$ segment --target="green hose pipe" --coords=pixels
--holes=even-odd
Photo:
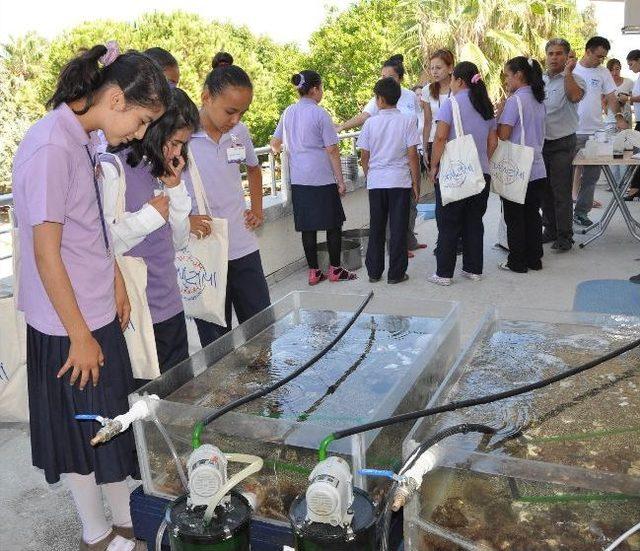
[[[204,428],[204,423],[199,420],[194,426],[192,433],[192,441],[191,439],[192,446],[193,451],[197,449],[201,446],[201,438],[202,432]]]
[[[319,447],[318,453],[318,457],[319,461],[323,461],[327,459],[327,454],[328,446],[336,439],[333,433],[323,439]]]

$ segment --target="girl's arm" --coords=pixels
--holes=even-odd
[[[498,137],[497,133],[495,129],[491,129],[488,135],[487,142],[487,155],[490,160],[493,155],[498,145]]]
[[[169,215],[169,199],[163,196],[159,196],[152,199],[138,211],[133,213],[125,212],[122,218],[116,222],[116,206],[119,188],[119,178],[118,169],[111,163],[103,162],[101,164],[104,177],[103,183],[104,203],[104,214],[112,236],[113,248],[116,254],[123,254],[142,242],[146,236],[164,225]]]
[[[188,193],[184,181],[182,181],[181,176],[186,163],[182,155],[177,158],[177,166],[170,164],[167,168],[168,172],[160,178],[165,186],[165,192],[169,201],[169,207],[168,220],[172,230],[173,243],[176,250],[184,249],[188,244],[190,229],[190,225],[189,216],[192,209],[192,200]]]
[[[497,131],[497,137],[501,140],[505,141],[509,141],[512,134],[513,128],[511,125],[505,124],[498,124]]]
[[[335,144],[324,148],[329,157],[333,172],[337,182],[339,192],[341,196],[344,196],[346,192],[346,188],[342,171],[339,147]]]
[[[426,152],[429,141],[431,131],[432,121],[433,118],[430,104],[427,102],[423,102],[423,114],[424,120],[423,137],[423,141],[425,152]],[[428,169],[427,158],[425,154],[425,165]]]
[[[365,149],[361,149],[361,163],[365,177],[366,178],[368,174],[369,169],[369,165],[370,153],[369,151]]]
[[[450,125],[443,121],[438,121],[436,129],[436,133],[433,142],[430,174],[434,182],[438,171],[439,164],[445,148],[449,134],[450,129]]]
[[[409,166],[411,175],[412,183],[412,189],[416,202],[420,201],[419,200],[420,190],[420,164],[419,155],[417,150],[417,146],[412,146],[408,148],[408,154]]]
[[[70,348],[68,358],[56,376],[60,378],[72,368],[70,381],[72,385],[79,379],[79,390],[83,389],[91,378],[95,387],[98,383],[100,367],[104,366],[104,357],[100,346],[91,333],[81,313],[65,266],[60,254],[63,225],[55,222],[44,222],[33,227],[33,239],[35,259],[38,272],[46,292],[70,339]]]
[[[255,166],[247,166],[247,172],[249,188],[251,208],[245,212],[245,224],[248,229],[257,229],[263,222],[263,209],[262,204],[263,200],[262,187],[262,171],[259,164]]]
[[[131,309],[124,279],[116,261],[115,266],[114,283],[116,308],[118,317],[122,331],[126,329],[129,324]]]

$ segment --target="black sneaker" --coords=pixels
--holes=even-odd
[[[376,277],[378,278],[373,277],[369,277],[369,282],[372,283],[376,283],[380,281],[381,279],[381,277]]]
[[[405,273],[401,278],[397,279],[388,279],[387,283],[390,284],[398,284],[406,281],[409,279],[409,275]]]
[[[640,274],[638,274],[629,278],[629,281],[636,284],[640,284]]]
[[[586,215],[579,215],[575,214],[573,218],[573,222],[578,225],[584,227],[588,227],[594,224],[593,223]]]
[[[561,238],[557,240],[556,240],[551,247],[552,249],[557,250],[560,252],[565,252],[571,250],[573,244],[573,240],[570,240]]]
[[[556,241],[557,237],[551,235],[544,232],[543,231],[542,238],[542,243],[544,244],[551,243],[555,241]]]

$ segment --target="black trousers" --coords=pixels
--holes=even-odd
[[[543,221],[545,232],[550,238],[571,240],[573,235],[573,204],[572,200],[573,160],[576,144],[576,134],[571,135],[555,140],[545,140],[542,151],[547,173],[547,178],[542,186],[541,199],[542,203]]]
[[[330,265],[336,267],[342,266],[341,265],[342,228],[326,230],[327,243],[330,261]],[[318,269],[317,231],[305,231],[301,231],[304,251],[309,269]]]
[[[153,325],[155,339],[160,370],[161,374],[165,372],[189,357],[188,347],[187,330],[184,312],[181,312],[176,315],[166,320]]]
[[[390,188],[386,189],[369,189],[370,220],[370,233],[365,264],[370,278],[380,279],[385,268],[385,239],[387,224],[388,222],[390,230],[389,241],[389,267],[387,275],[389,280],[401,279],[405,275],[408,265],[407,231],[409,220],[410,199],[411,189],[405,188]]]
[[[490,186],[490,176],[485,174],[486,185],[481,193],[443,206],[439,183],[435,184],[436,202],[436,219],[438,230],[438,243],[436,252],[437,268],[438,277],[453,278],[456,263],[458,240],[462,237],[463,253],[463,270],[469,273],[481,275],[483,271],[483,238],[484,232],[483,217],[486,212]]]
[[[225,316],[227,327],[223,327],[200,319],[195,319],[202,347],[205,347],[231,330],[232,318],[232,306],[240,324],[244,322],[266,308],[270,306],[270,296],[263,270],[259,250],[241,258],[229,261],[228,266],[226,302]]]
[[[503,198],[504,215],[507,228],[507,233],[509,248],[509,254],[507,264],[512,271],[524,273],[529,269],[540,269],[542,265],[543,250],[542,243],[542,219],[540,213],[540,199],[545,183],[545,178],[529,182],[524,205],[512,202]]]

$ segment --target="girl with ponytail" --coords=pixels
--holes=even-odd
[[[542,194],[546,181],[547,174],[542,154],[542,148],[544,144],[546,111],[544,106],[545,92],[541,66],[535,59],[519,56],[507,61],[504,71],[506,89],[511,95],[507,100],[498,125],[498,135],[500,139],[520,144],[523,128],[525,133],[525,145],[534,148],[534,158],[524,205],[502,199],[508,239],[509,253],[507,261],[498,266],[502,269],[525,274],[529,270],[542,270],[542,220],[540,212]],[[518,99],[522,106],[522,120],[519,114]]]
[[[275,153],[280,153],[284,141],[289,162],[295,230],[301,232],[303,246],[308,265],[308,285],[315,285],[328,278],[333,282],[355,279],[356,275],[341,266],[342,225],[346,219],[340,198],[346,193],[338,145],[339,139],[329,115],[319,104],[323,96],[322,79],[316,71],[304,70],[292,76],[291,81],[300,95],[299,101],[285,110],[274,133],[271,146]],[[330,262],[327,274],[323,273],[318,264],[317,231],[326,231]]]
[[[13,164],[13,187],[16,217],[20,232],[20,260],[18,306],[25,314],[27,325],[27,362],[32,454],[33,465],[43,470],[49,484],[62,479],[72,494],[83,526],[79,550],[105,550],[111,543],[132,549],[133,539],[126,477],[138,475],[132,431],[127,431],[107,444],[94,448],[89,443],[99,427],[96,423],[76,421],[75,414],[93,413],[112,418],[129,410],[127,396],[133,389],[133,377],[123,332],[128,323],[130,308],[122,276],[115,265],[89,133],[101,130],[111,146],[143,138],[148,126],[162,115],[170,102],[170,89],[160,68],[149,57],[134,51],[119,55],[116,44],[94,46],[70,61],[62,70],[55,92],[47,104],[52,110],[30,128],[18,149]],[[107,522],[102,500],[103,491],[111,509],[114,526]]]
[[[447,286],[452,284],[455,269],[458,241],[461,236],[463,253],[462,276],[473,281],[481,280],[483,269],[483,217],[486,212],[490,181],[489,170],[489,159],[494,152],[497,145],[496,125],[492,103],[488,95],[486,87],[476,65],[470,62],[461,62],[454,67],[450,84],[452,96],[444,100],[436,116],[437,124],[432,153],[430,173],[435,182],[436,202],[436,218],[438,229],[438,246],[436,251],[437,271],[428,279],[431,283]],[[474,140],[486,182],[485,188],[481,193],[443,206],[441,196],[439,183],[437,179],[440,161],[447,143],[456,137],[453,113],[453,100],[458,104],[464,134],[470,134]]]
[[[228,220],[228,267],[226,297],[226,323],[224,327],[201,319],[195,320],[203,348],[232,329],[232,307],[240,324],[270,305],[269,292],[262,266],[258,242],[255,232],[263,223],[262,192],[262,172],[248,128],[240,121],[253,100],[253,85],[247,73],[233,62],[233,57],[225,52],[219,52],[213,57],[212,69],[205,81],[200,112],[200,130],[194,133],[188,143],[192,162],[201,178],[211,215]],[[247,208],[243,189],[241,165],[246,167],[251,207]],[[199,231],[206,223],[206,216],[191,216],[191,231]],[[189,168],[185,173],[185,182],[190,195],[194,199],[192,174]]]

